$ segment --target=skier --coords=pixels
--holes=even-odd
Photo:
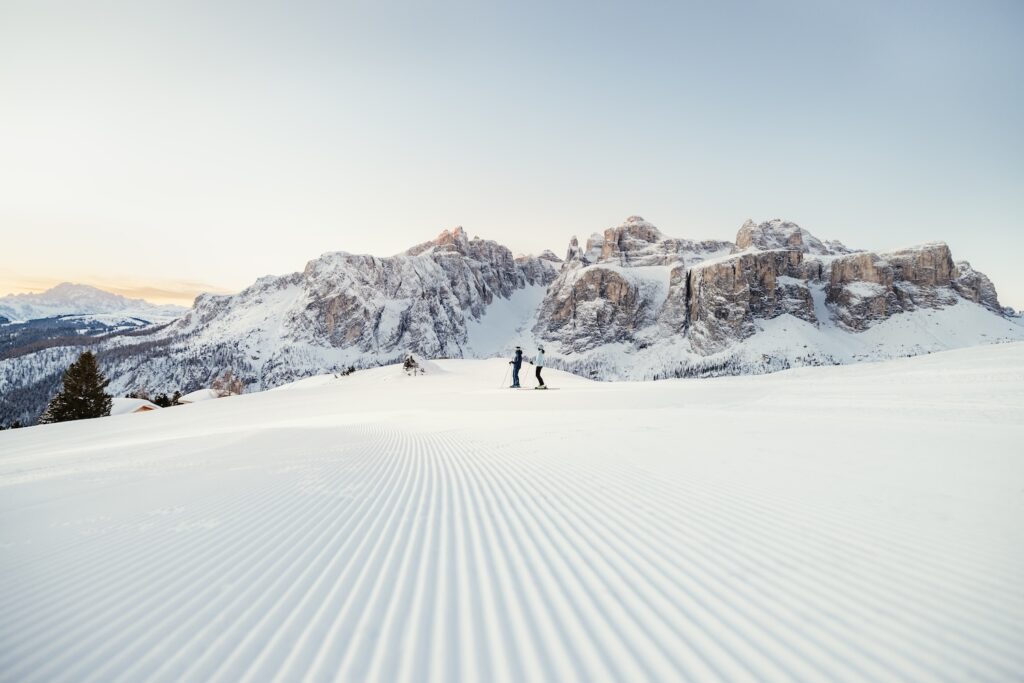
[[[540,346],[534,364],[536,368],[535,374],[538,382],[536,389],[548,389],[542,378],[541,375],[545,360],[544,350],[543,346]]]
[[[513,359],[509,363],[512,367],[513,383],[510,388],[520,388],[519,377],[519,371],[523,362],[523,353],[521,347],[517,345]]]

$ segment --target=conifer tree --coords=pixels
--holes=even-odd
[[[110,414],[112,399],[104,390],[110,382],[100,372],[95,354],[87,350],[64,372],[62,388],[50,402],[38,422],[42,424],[106,416]]]

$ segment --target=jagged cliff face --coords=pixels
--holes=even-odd
[[[757,224],[749,220],[740,227],[735,243],[697,241],[667,238],[651,224],[636,216],[621,225],[591,237],[583,247],[573,237],[566,259],[539,312],[533,332],[572,367],[574,354],[593,352],[612,342],[642,355],[654,344],[672,344],[676,356],[710,357],[742,352],[744,342],[766,328],[766,322],[787,315],[816,327],[857,333],[900,313],[948,307],[970,300],[997,314],[1002,312],[992,282],[965,263],[955,264],[946,244],[936,243],[885,253],[854,251],[837,241],[822,241],[798,225],[777,219]],[[587,364],[620,365],[590,354]]]
[[[495,299],[507,299],[523,287],[549,284],[554,279],[559,264],[552,256],[515,258],[508,249],[492,241],[468,238],[460,226],[394,257],[383,258],[339,252],[326,254],[308,263],[303,273],[263,279],[235,297],[208,297],[197,301],[195,310],[169,329],[168,334],[183,333],[223,337],[224,322],[251,317],[253,312],[270,304],[280,341],[369,354],[417,353],[429,357],[460,357],[467,340],[467,322],[480,318]]]
[[[833,254],[824,244],[794,224],[777,221],[756,225],[750,220],[741,227],[737,243],[668,238],[644,219],[634,216],[621,225],[591,237],[584,249],[573,238],[561,271],[549,290],[534,330],[539,337],[571,352],[585,351],[610,342],[642,343],[672,335],[684,336],[699,353],[713,353],[754,333],[753,319],[791,313],[805,319],[814,319],[813,304],[808,288],[790,281],[802,277],[821,278],[822,266],[816,262],[804,267],[803,253]]]
[[[984,274],[973,269],[967,261],[961,261],[956,263],[957,269],[957,275],[953,286],[961,296],[968,300],[981,305],[993,312],[1001,314],[1005,312],[1013,313],[1011,309],[1005,309],[1000,305],[995,287],[990,279]]]
[[[698,353],[707,354],[720,351],[733,342],[743,340],[755,333],[755,319],[771,319],[787,313],[809,322],[815,322],[814,306],[808,283],[802,279],[807,271],[803,266],[803,251],[775,249],[768,251],[747,252],[694,267],[689,273],[687,289],[690,295],[686,302],[671,302],[676,306],[686,303],[691,345]]]
[[[942,242],[929,244],[880,254],[866,253],[842,257],[832,262],[827,301],[833,306],[837,320],[849,329],[862,331],[875,323],[897,313],[952,305],[962,298],[980,304],[997,314],[1002,312],[993,286],[988,278],[972,269],[968,263],[955,264],[948,246]]]
[[[557,343],[565,353],[582,352],[610,343],[634,344],[644,340],[662,313],[674,271],[731,252],[734,244],[721,241],[697,241],[665,237],[655,226],[637,216],[632,216],[619,226],[591,236],[582,249],[576,237],[572,239],[565,260],[538,313],[534,333],[544,340]]]

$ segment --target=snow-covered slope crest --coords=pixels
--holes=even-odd
[[[983,347],[879,364],[797,369],[768,376],[603,384],[548,370],[548,392],[495,388],[506,366],[502,360],[439,360],[440,373],[409,378],[392,366],[306,382],[292,388],[139,414],[0,432],[0,678],[11,681],[498,681],[1019,681],[1024,663],[1024,521],[1020,491],[1024,475],[1024,344]]]
[[[61,283],[44,292],[36,294],[14,294],[0,297],[0,315],[14,322],[25,321],[58,316],[98,314],[140,319],[149,322],[164,322],[180,317],[189,309],[178,306],[153,304],[141,299],[131,299],[87,285],[70,283]]]

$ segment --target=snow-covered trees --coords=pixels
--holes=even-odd
[[[86,350],[65,372],[62,379],[62,388],[51,400],[39,420],[41,424],[99,417],[109,415],[113,399],[105,390],[109,382],[100,371],[95,354]]]
[[[166,393],[162,393],[158,394],[152,399],[154,403],[162,408],[165,408],[178,405],[178,401],[182,395],[181,391],[175,391],[171,396]]]
[[[230,368],[212,382],[211,388],[221,397],[240,394],[244,392],[245,386],[243,381],[240,377],[236,377]]]

